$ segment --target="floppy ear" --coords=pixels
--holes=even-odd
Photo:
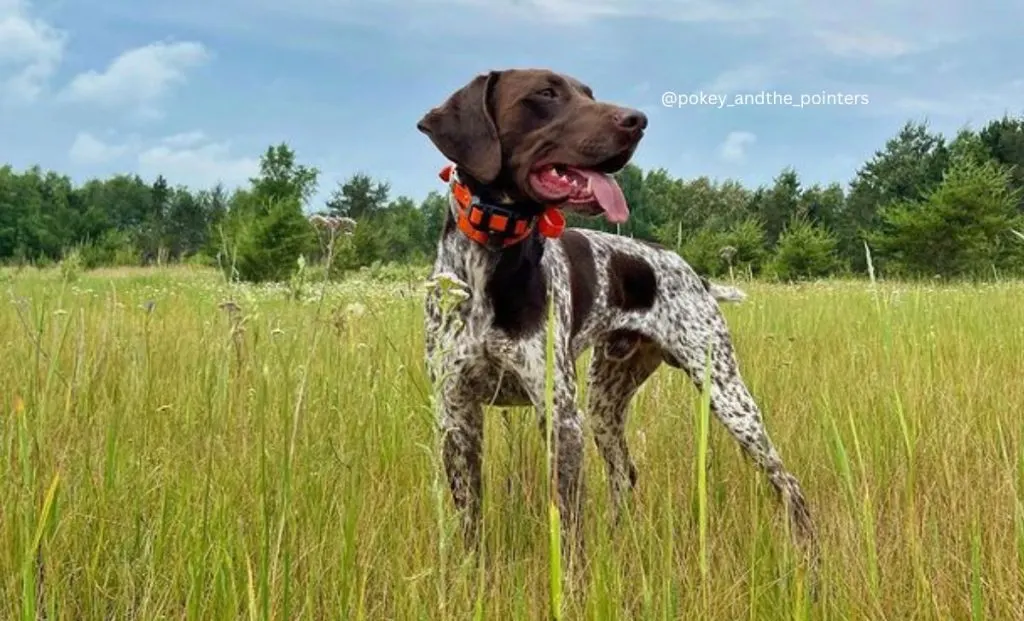
[[[430,110],[417,124],[417,129],[427,135],[444,156],[468,173],[471,177],[484,184],[492,182],[499,174],[501,166],[501,147],[496,126],[488,104],[488,97],[500,75],[498,70],[476,76],[471,82],[454,93],[441,105]]]

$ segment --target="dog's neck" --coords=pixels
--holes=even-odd
[[[533,229],[526,238],[510,246],[499,248],[490,248],[470,238],[458,228],[458,212],[459,206],[453,195],[449,195],[448,200],[449,204],[441,237],[439,241],[436,271],[450,271],[463,280],[475,291],[483,291],[491,282],[510,275],[522,275],[524,271],[539,269],[546,239],[537,231]]]
[[[520,278],[524,273],[538,268],[543,251],[544,238],[536,228],[537,219],[544,209],[543,205],[527,200],[515,200],[513,192],[502,190],[503,183],[498,180],[491,184],[483,184],[464,172],[449,166],[441,172],[441,178],[450,184],[448,197],[449,207],[445,216],[445,224],[439,243],[436,270],[452,272],[476,291],[482,291],[509,276]],[[505,234],[494,234],[490,224],[498,221],[498,228],[509,227]],[[523,227],[512,233],[515,224]],[[473,223],[469,223],[471,211]]]
[[[490,317],[487,324],[514,334],[524,318],[543,311],[534,308],[544,297],[545,281],[542,265],[546,239],[536,227],[531,227],[523,238],[509,244],[489,245],[472,238],[459,225],[461,207],[454,183],[448,194],[449,207],[446,211],[444,227],[440,237],[433,274],[448,273],[467,285],[470,293],[469,305],[484,314],[478,317]],[[481,202],[496,205],[518,214],[541,214],[543,207],[536,204],[520,204],[512,199],[509,193],[463,178],[459,181]]]
[[[471,239],[493,250],[507,248],[518,244],[528,238],[535,227],[544,221],[541,232],[550,232],[551,215],[545,213],[545,208],[535,201],[520,196],[518,192],[505,189],[511,185],[509,180],[495,180],[488,184],[481,183],[466,174],[460,174],[452,167],[442,171],[442,177],[448,174],[451,194],[455,200],[453,208],[459,230]],[[557,213],[555,220],[561,219]]]
[[[490,249],[470,239],[458,229],[454,198],[449,196],[451,207],[448,211],[435,262],[434,274],[448,273],[468,285],[469,322],[479,326],[493,327],[510,334],[518,334],[528,318],[542,314],[546,287],[546,280],[542,263],[547,239],[535,230],[519,243],[500,249]]]

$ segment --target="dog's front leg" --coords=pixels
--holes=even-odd
[[[459,357],[457,348],[449,348],[428,359],[428,371],[435,390],[434,396],[442,462],[456,511],[461,514],[463,536],[467,547],[474,548],[478,545],[481,515],[482,495],[483,408],[463,381],[465,373],[464,356]]]
[[[585,493],[583,470],[584,440],[583,419],[574,399],[575,384],[571,382],[568,388],[564,379],[556,378],[553,414],[550,418],[551,484],[560,518],[561,538],[561,555],[571,566],[582,553],[584,548],[582,509]],[[536,408],[542,434],[548,438],[547,407],[543,400]]]
[[[552,465],[553,486],[557,487],[557,504],[561,520],[562,538],[562,555],[572,566],[582,554],[584,549],[582,510],[585,489],[583,473],[584,438],[582,417],[574,402],[555,407],[551,437],[553,454]]]
[[[455,508],[461,515],[463,533],[467,547],[475,548],[479,542],[482,496],[481,470],[483,445],[483,427],[482,408],[478,403],[449,397],[440,400],[439,409],[442,459]]]
[[[542,433],[547,438],[550,430],[551,484],[560,518],[562,555],[572,566],[582,554],[584,547],[582,509],[585,493],[583,470],[584,446],[583,416],[576,402],[577,389],[575,367],[568,347],[555,347],[553,375],[553,393],[549,411],[546,387],[545,343],[541,338],[527,346],[522,382],[530,394],[536,410]]]
[[[482,477],[483,425],[482,406],[474,397],[473,391],[465,384],[466,362],[475,358],[472,353],[473,342],[465,338],[465,324],[468,311],[463,303],[468,297],[469,286],[453,274],[445,272],[435,275],[428,283],[428,291],[425,302],[425,344],[427,373],[434,390],[434,400],[440,436],[440,447],[443,465],[456,510],[461,514],[464,539],[468,547],[475,548],[479,543],[482,497]]]

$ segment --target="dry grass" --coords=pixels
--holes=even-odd
[[[544,618],[549,616],[548,515],[542,438],[529,412],[487,420],[484,571],[476,571],[461,551],[448,498],[435,469],[434,433],[423,368],[419,285],[351,283],[291,301],[286,288],[227,288],[206,272],[119,270],[64,283],[56,272],[6,273],[0,344],[0,619],[389,619]],[[727,309],[745,376],[765,411],[770,431],[789,467],[801,478],[820,529],[824,556],[818,601],[801,597],[792,552],[775,499],[720,426],[711,423],[706,480],[699,474],[700,396],[680,373],[663,368],[638,396],[628,429],[641,480],[631,516],[616,538],[610,537],[604,469],[591,443],[587,448],[589,569],[579,588],[565,594],[566,619],[875,619],[1024,618],[1024,449],[1020,417],[1024,394],[1024,286],[1012,284],[971,288],[881,287],[877,297],[866,283],[829,283],[798,288],[749,285],[749,302]],[[241,311],[218,307],[230,298]],[[706,510],[706,541],[698,523]]]

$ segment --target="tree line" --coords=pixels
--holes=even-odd
[[[963,129],[950,139],[931,130],[925,122],[907,122],[859,168],[849,184],[804,185],[794,167],[782,170],[770,184],[751,189],[734,180],[677,179],[663,169],[647,170],[631,165],[616,175],[631,207],[631,219],[616,230],[603,220],[569,216],[570,225],[614,231],[665,245],[681,253],[698,271],[713,276],[733,274],[789,281],[873,272],[892,278],[983,278],[1024,276],[1024,117],[1003,116],[977,130]],[[87,267],[191,262],[220,267],[231,276],[248,281],[284,280],[293,274],[299,261],[323,262],[328,255],[335,276],[363,267],[387,263],[423,264],[431,260],[448,205],[442,192],[431,192],[419,203],[406,196],[392,197],[389,183],[358,173],[338,185],[322,207],[309,204],[318,189],[320,170],[301,164],[287,143],[269,147],[261,157],[259,173],[244,187],[228,192],[222,185],[200,190],[173,184],[161,175],[150,183],[131,173],[75,184],[65,175],[35,167],[19,172],[8,166],[0,168],[0,263],[48,266],[73,256]],[[338,234],[310,222],[310,212],[354,221],[355,227]]]

